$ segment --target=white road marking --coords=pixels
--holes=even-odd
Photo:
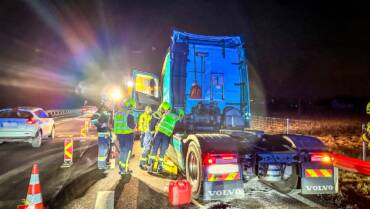
[[[98,191],[94,209],[114,209],[114,191]]]

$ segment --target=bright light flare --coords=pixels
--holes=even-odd
[[[111,98],[115,101],[118,101],[122,99],[122,93],[117,87],[115,90],[114,88],[111,94]]]
[[[127,86],[129,87],[133,87],[134,86],[134,82],[130,80],[128,81],[127,82]]]

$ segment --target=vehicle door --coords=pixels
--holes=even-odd
[[[53,119],[51,117],[50,119],[48,115],[45,111],[41,110],[36,110],[38,111],[35,111],[36,116],[38,117],[40,122],[40,126],[43,132],[44,137],[45,136],[50,134],[52,127],[53,123]]]
[[[132,77],[132,81],[134,85],[132,87],[132,98],[134,98],[137,104],[137,110],[142,111],[143,111],[146,105],[150,105],[153,108],[159,105],[160,101],[159,80],[158,76],[155,75],[150,73],[137,70],[133,70]]]

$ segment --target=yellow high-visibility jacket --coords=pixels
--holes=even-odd
[[[151,118],[151,114],[149,114],[145,112],[143,113],[139,116],[138,129],[141,132],[145,132],[149,131],[149,125]]]

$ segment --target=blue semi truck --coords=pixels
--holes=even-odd
[[[250,129],[251,117],[250,97],[247,58],[242,37],[236,36],[206,36],[177,31],[172,31],[171,44],[165,57],[161,77],[150,73],[134,70],[132,76],[135,82],[132,93],[139,109],[143,109],[146,104],[155,107],[162,101],[166,101],[172,104],[173,109],[182,108],[186,111],[186,116],[182,123],[182,130],[173,135],[167,155],[178,167],[180,173],[191,182],[193,197],[208,200],[236,198],[244,198],[243,184],[253,178],[257,178],[264,183],[281,192],[286,193],[299,190],[303,194],[330,194],[338,192],[338,171],[333,165],[332,158],[328,150],[320,140],[311,136],[282,134],[272,135]]]

